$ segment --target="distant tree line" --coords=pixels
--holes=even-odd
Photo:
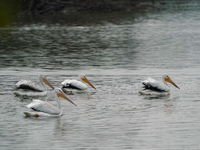
[[[49,12],[53,12],[72,11],[114,11],[127,10],[131,10],[137,8],[138,5],[144,3],[148,6],[152,7],[154,3],[154,0],[18,0],[20,8],[21,10],[37,14],[44,14]],[[16,0],[9,0],[11,1],[15,1],[16,4]]]

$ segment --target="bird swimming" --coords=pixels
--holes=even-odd
[[[78,106],[77,105],[73,103],[71,99],[59,88],[56,87],[56,88],[53,87],[47,79],[48,82],[44,82],[51,87],[52,87],[55,98],[55,99],[57,102],[57,106],[53,105],[50,103],[46,101],[44,101],[37,99],[33,99],[33,101],[25,107],[32,109],[34,111],[32,111],[26,112],[28,111],[23,112],[26,116],[31,117],[57,117],[62,115],[62,110],[60,100],[59,98],[62,98],[67,100],[76,106]]]
[[[143,86],[143,90],[141,90],[138,92],[142,95],[156,95],[160,96],[165,95],[169,95],[170,93],[170,89],[167,83],[171,83],[173,85],[177,88],[180,89],[171,79],[168,75],[164,74],[162,77],[162,82],[156,80],[150,77],[147,79],[143,81],[142,82]]]
[[[16,83],[15,88],[17,90],[22,89],[22,91],[18,91],[12,92],[17,96],[46,96],[47,94],[47,89],[45,85],[44,84],[44,83],[49,81],[47,80],[46,76],[42,75],[40,75],[39,78],[40,84],[38,84],[38,83],[31,80],[26,79],[22,79]],[[54,88],[52,87],[51,87],[52,89]],[[52,86],[51,84],[50,86]]]
[[[68,88],[80,90],[85,90],[89,87],[84,83],[86,83],[96,90],[96,89],[93,85],[87,78],[84,74],[80,74],[79,76],[79,80],[72,79],[71,81],[71,79],[67,79],[62,82],[61,84],[63,88]]]

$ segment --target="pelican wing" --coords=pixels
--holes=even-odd
[[[82,90],[87,88],[87,86],[83,83],[77,80],[67,80],[69,79],[65,80],[60,84],[64,87],[62,88],[72,88]]]
[[[60,109],[53,105],[45,101],[43,101],[35,99],[36,100],[32,100],[34,101],[25,107],[32,109],[36,111],[42,112],[50,114],[58,114],[62,111]]]
[[[154,79],[149,77],[147,80],[142,81],[142,83],[144,86],[145,91],[146,89],[159,92],[168,92],[169,90],[169,89],[165,84]]]
[[[29,89],[30,90],[42,92],[43,90],[42,86],[37,83],[30,80],[21,80],[17,82],[16,87],[18,89]]]

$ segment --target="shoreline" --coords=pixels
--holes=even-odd
[[[66,14],[76,12],[107,12],[126,11],[138,11],[136,12],[145,11],[149,11],[158,10],[162,9],[156,6],[155,5],[154,0],[148,0],[141,2],[137,0],[133,1],[127,0],[122,1],[112,0],[101,0],[97,2],[93,0],[74,0],[68,1],[70,0],[65,0],[53,2],[49,0],[44,1],[40,1],[30,0],[31,1],[25,0],[21,5],[21,13],[29,13],[38,15],[60,13]]]

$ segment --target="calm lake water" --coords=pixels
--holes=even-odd
[[[12,27],[0,29],[0,105],[0,149],[103,149],[168,150],[177,149],[184,150],[199,149],[200,131],[200,61],[200,5],[195,3],[159,11],[147,12],[135,14],[131,12],[122,13],[78,14],[62,16],[30,17]],[[77,107],[62,99],[63,116],[56,118],[35,118],[25,117],[21,112],[28,109],[24,107],[32,101],[33,97],[23,98],[14,96],[13,88],[19,79],[30,79],[37,81],[40,74],[46,75],[53,85],[60,87],[60,83],[67,78],[76,79],[80,73],[85,73],[90,80],[97,89],[96,91],[91,88],[85,93],[77,93],[68,96],[79,106]],[[171,86],[171,96],[159,98],[151,98],[139,95],[138,91],[141,86],[141,81],[150,76],[160,80],[163,73],[167,73],[180,88],[179,90]]]

